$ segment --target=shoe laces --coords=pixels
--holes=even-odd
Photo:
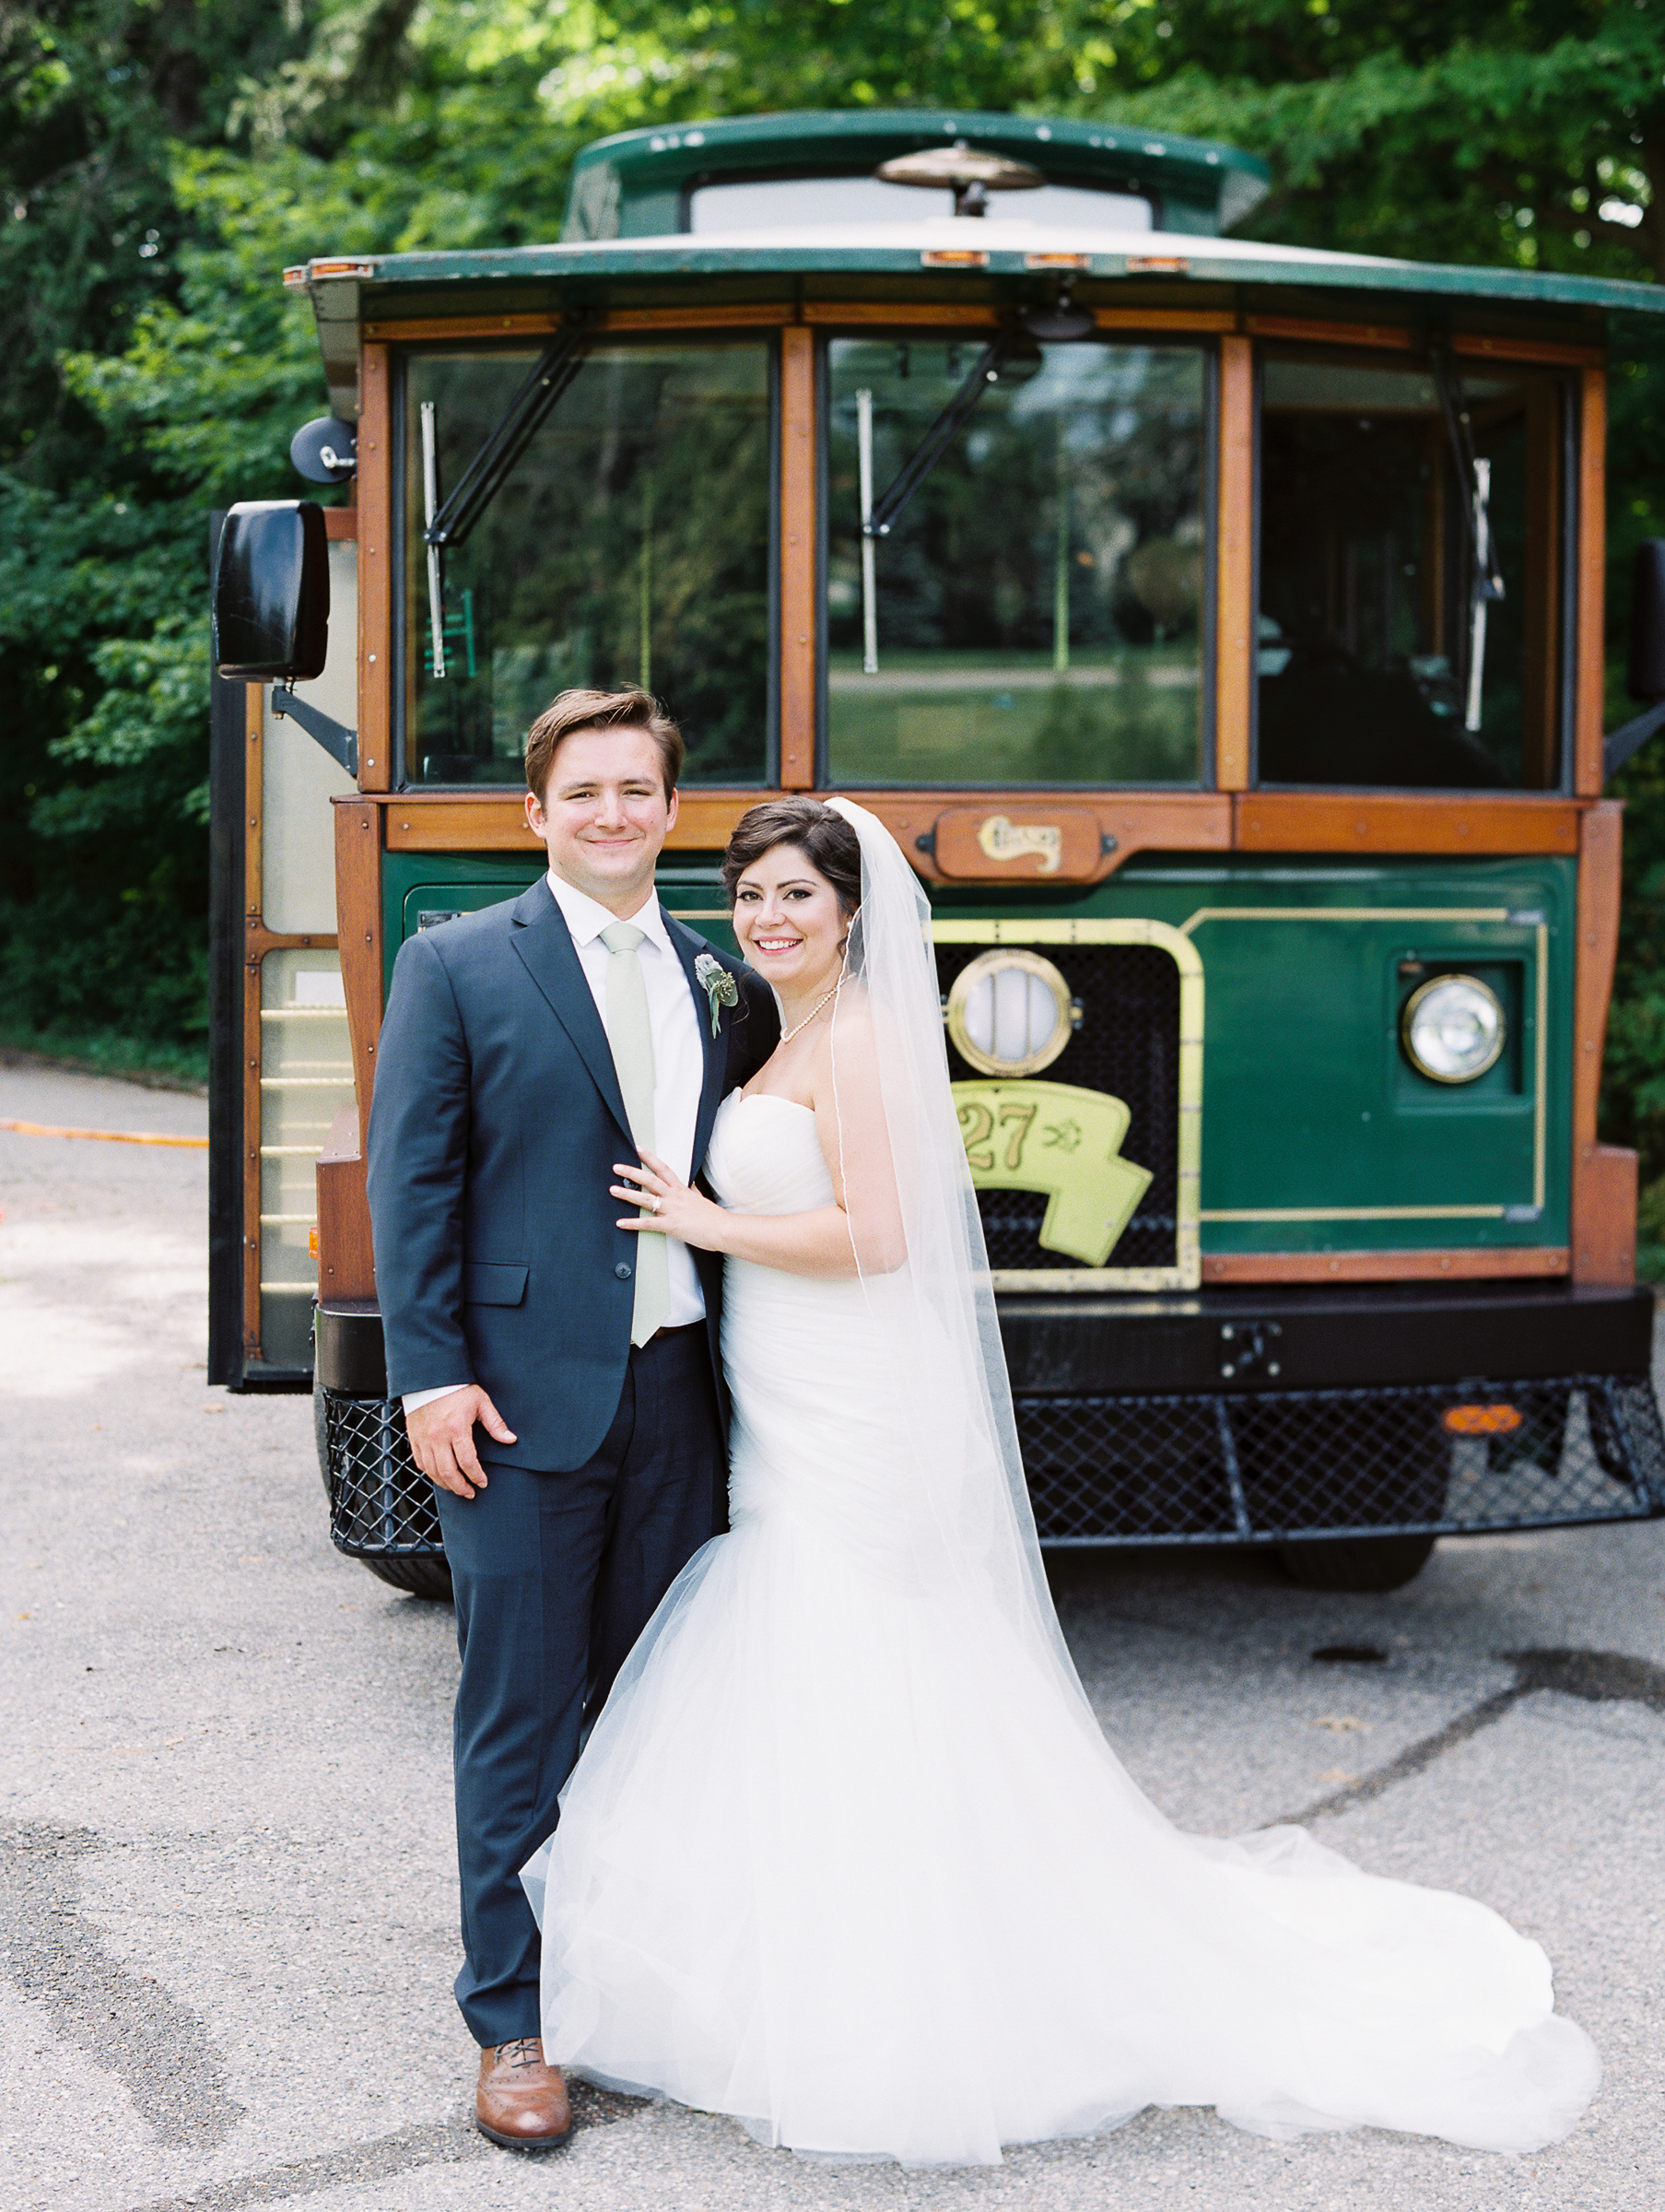
[[[498,2061],[521,2068],[539,2065],[543,2063],[540,2039],[518,2039],[511,2042],[499,2046],[498,2053]]]

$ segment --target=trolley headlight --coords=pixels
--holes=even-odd
[[[1506,1043],[1504,1008],[1494,992],[1473,977],[1460,974],[1438,976],[1419,987],[1406,1003],[1401,1019],[1401,1041],[1411,1065],[1427,1079],[1445,1084],[1460,1084],[1474,1080],[1495,1064]]]
[[[1050,960],[1026,951],[1003,949],[975,958],[956,978],[949,993],[944,1013],[949,1033],[959,1054],[982,1075],[1019,1077],[1035,1075],[1057,1059],[1070,1041],[1078,1017],[1068,982]]]

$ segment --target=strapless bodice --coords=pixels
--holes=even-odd
[[[835,1191],[821,1150],[815,1112],[796,1101],[770,1093],[744,1094],[736,1090],[721,1102],[704,1164],[707,1177],[721,1203],[732,1211],[770,1215],[806,1211],[833,1203]]]

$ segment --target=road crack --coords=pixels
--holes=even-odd
[[[0,1967],[21,1995],[43,2007],[54,2031],[77,2046],[95,2065],[121,2078],[138,2115],[165,2145],[203,2152],[216,2147],[240,2123],[245,2109],[229,2094],[227,2070],[198,2016],[158,1983],[132,1972],[112,1957],[79,1908],[79,1864],[105,1845],[96,1832],[51,1825],[0,1821]]]
[[[1594,1702],[1632,1701],[1665,1712],[1665,1667],[1624,1654],[1565,1648],[1541,1648],[1497,1654],[1516,1670],[1513,1681],[1369,1773],[1270,1825],[1304,1825],[1347,1812],[1425,1771],[1440,1758],[1501,1719],[1523,1698],[1544,1689]]]

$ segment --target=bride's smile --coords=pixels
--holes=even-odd
[[[743,955],[780,993],[789,1030],[838,980],[850,919],[832,883],[815,867],[801,849],[785,843],[771,848],[747,867],[736,885],[733,926]]]

